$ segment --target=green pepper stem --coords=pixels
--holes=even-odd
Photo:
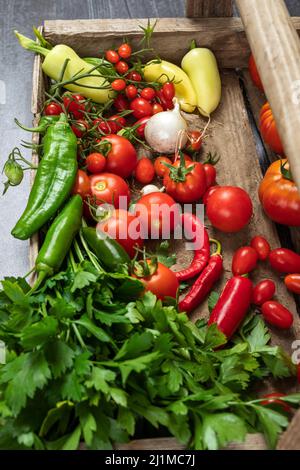
[[[216,249],[214,253],[213,252],[212,256],[219,254],[220,256],[222,252],[222,246],[220,242],[218,240],[214,239],[209,239],[210,243],[212,243],[216,245]]]
[[[34,41],[29,38],[26,37],[15,30],[14,32],[21,46],[26,49],[40,54],[44,56],[47,56],[50,51],[44,47],[43,47]]]

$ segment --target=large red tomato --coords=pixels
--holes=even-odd
[[[124,178],[129,177],[133,172],[136,166],[137,162],[137,155],[135,149],[128,139],[117,135],[112,134],[101,137],[100,142],[107,143],[108,147],[106,157],[106,171],[116,174]],[[103,151],[102,147],[100,151]]]
[[[91,192],[92,196],[94,196],[96,204],[99,205],[106,203],[111,204],[118,208],[121,202],[120,197],[125,198],[124,201],[126,208],[130,198],[130,193],[129,188],[127,184],[124,179],[117,175],[110,173],[102,173],[97,175],[91,175],[90,178]]]
[[[244,226],[248,224],[252,215],[253,209],[252,203],[250,198],[246,191],[239,187],[231,186],[217,186],[208,198],[206,207],[207,215],[212,225],[219,230],[225,232],[239,232]]]
[[[179,289],[179,283],[174,272],[167,267],[163,264],[158,262],[157,264],[151,260],[147,260],[148,265],[149,269],[149,275],[144,275],[140,274],[138,269],[135,273],[134,271],[133,277],[137,277],[144,285],[146,291],[149,291],[156,295],[158,299],[164,300],[167,296],[168,297],[176,298],[178,287]]]
[[[116,240],[126,251],[132,259],[135,255],[135,247],[141,248],[144,242],[141,236],[141,226],[139,220],[132,214],[125,210],[116,209],[103,221],[99,222],[96,229],[107,233],[110,237]]]
[[[190,203],[199,200],[203,195],[206,189],[206,180],[205,171],[202,164],[197,162],[188,162],[184,160],[183,154],[180,159],[176,161],[165,175],[163,181],[167,193],[177,201],[183,203]]]
[[[280,154],[280,155],[284,154],[284,150],[282,144],[270,106],[267,101],[261,108],[260,117],[260,131],[262,136],[264,140],[270,147],[274,152]]]
[[[158,192],[153,192],[142,197],[137,203],[135,207],[135,214],[140,220],[142,225],[144,237],[147,236],[152,239],[157,239],[163,235],[163,238],[167,239],[172,232],[179,221],[179,216],[180,214],[178,206],[172,197],[166,194]]]

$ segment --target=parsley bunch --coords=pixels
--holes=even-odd
[[[280,348],[268,345],[270,337],[260,316],[249,316],[229,347],[217,348],[225,343],[225,337],[212,325],[209,329],[203,321],[194,324],[172,305],[164,306],[151,292],[139,297],[143,287],[141,283],[125,274],[108,274],[100,271],[90,262],[85,260],[50,278],[38,292],[28,295],[30,288],[24,279],[6,278],[2,283],[3,289],[0,293],[0,339],[6,343],[6,364],[0,366],[0,449],[77,449],[82,441],[88,449],[111,449],[114,442],[126,442],[132,438],[172,435],[187,447],[197,449],[213,449],[222,448],[232,441],[243,441],[247,432],[263,432],[270,446],[275,447],[278,436],[288,424],[288,418],[283,409],[262,406],[252,387],[267,377],[284,378],[295,374],[294,367]],[[300,402],[300,393],[283,398],[293,406]]]

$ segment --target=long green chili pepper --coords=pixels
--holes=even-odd
[[[46,277],[53,275],[60,268],[63,261],[69,250],[73,240],[76,234],[79,230],[81,226],[82,214],[82,209],[83,205],[81,197],[78,195],[74,195],[68,202],[54,220],[47,233],[44,241],[36,259],[35,268],[38,275],[37,280],[31,291],[31,292],[37,289]]]
[[[43,157],[39,165],[26,207],[24,212],[11,233],[15,237],[23,240],[27,239],[41,228],[56,212],[60,208],[71,192],[75,180],[77,169],[77,140],[69,125],[65,114],[61,114],[58,122],[48,128],[43,143]]]
[[[26,131],[40,133],[45,133],[49,126],[50,126],[56,123],[60,119],[60,115],[44,115],[46,116],[42,116],[37,127],[33,128],[27,127],[23,125],[16,119],[14,120],[17,125],[22,129]]]
[[[129,256],[122,246],[118,242],[111,238],[107,236],[104,238],[100,238],[97,233],[96,229],[91,227],[83,227],[82,231],[84,238],[92,250],[96,255],[105,268],[114,271],[118,271],[121,265],[126,264],[130,262]]]

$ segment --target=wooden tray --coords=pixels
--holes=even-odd
[[[256,125],[259,109],[265,98],[252,84],[246,69],[250,50],[241,18],[227,18],[178,18],[158,20],[153,37],[152,45],[163,58],[179,64],[191,40],[195,39],[199,45],[211,48],[216,55],[222,73],[222,103],[214,114],[208,137],[204,144],[204,153],[210,150],[218,152],[222,157],[218,165],[218,183],[241,186],[249,193],[255,208],[252,222],[248,227],[233,236],[220,233],[208,225],[210,235],[221,240],[224,251],[225,274],[218,287],[218,289],[231,274],[231,260],[233,252],[240,246],[248,244],[253,234],[263,234],[270,242],[273,249],[281,244],[276,226],[265,216],[259,203],[257,191],[263,172],[275,155],[265,149],[257,130]],[[140,24],[144,24],[146,20],[123,20],[105,20],[45,21],[42,31],[46,39],[53,44],[64,43],[72,47],[82,56],[92,56],[126,37],[136,46],[141,37]],[[271,328],[272,343],[280,345],[292,355],[292,344],[300,335],[300,322],[294,297],[288,293],[279,277],[264,264],[255,271],[254,281],[267,277],[275,280],[277,287],[277,298],[285,304],[294,314],[294,326],[289,332],[282,332]],[[232,12],[232,2],[227,0],[215,2],[208,0],[187,1],[187,13],[191,16],[203,15],[230,16]],[[44,99],[45,80],[41,70],[41,58],[37,55],[34,62],[32,111],[34,115],[34,122],[38,122]],[[180,444],[174,439],[138,440],[124,446],[115,446],[119,449],[181,449]],[[289,429],[278,444],[281,449],[300,449],[300,434],[299,413],[297,413]],[[251,434],[244,444],[231,444],[229,449],[265,449],[266,445],[263,436],[259,434]],[[263,2],[256,0],[239,0],[238,3],[245,22],[247,17],[247,5],[259,11],[263,8],[261,4],[275,3],[282,7],[282,0],[270,0]],[[179,241],[174,246],[178,256],[178,265],[182,266],[188,263],[188,255]],[[204,127],[206,121],[198,115],[184,115],[194,129]],[[30,245],[30,262],[33,267],[38,249],[38,236],[33,236]],[[263,80],[271,81],[263,60],[259,56],[258,64]],[[296,390],[296,386],[292,380],[284,384],[276,385],[280,390],[292,392]],[[289,28],[293,25],[300,33],[300,18],[289,19],[285,10],[285,17]],[[205,303],[192,316],[193,320],[207,316],[207,307]],[[286,245],[291,239],[289,229],[285,228],[280,234]],[[298,230],[293,229],[292,238],[295,244],[299,246]],[[287,128],[284,117],[275,114],[276,118],[281,120],[280,130]],[[262,390],[272,390],[272,383],[262,383]],[[288,157],[292,156],[289,162],[294,163],[294,149],[289,148]],[[274,90],[268,94],[273,109]],[[33,142],[38,143],[38,134],[33,134]],[[256,42],[252,42],[252,49],[257,50]],[[37,162],[38,156],[33,153],[33,160]],[[279,26],[275,14],[274,22]],[[259,33],[264,36],[262,26]],[[295,32],[294,40],[299,41]]]

